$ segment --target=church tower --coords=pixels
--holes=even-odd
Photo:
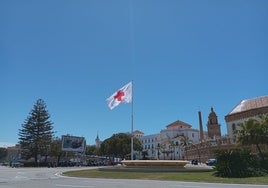
[[[97,134],[97,138],[96,136],[95,143],[97,148],[100,148],[100,146],[102,142],[100,141],[98,133]]]
[[[217,137],[221,137],[221,133],[220,124],[218,122],[217,116],[212,107],[211,106],[211,111],[208,117],[207,127],[208,131],[208,137],[213,139],[213,138]]]

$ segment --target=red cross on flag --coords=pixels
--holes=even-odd
[[[132,101],[132,82],[130,82],[124,86],[111,95],[110,97],[106,99],[108,106],[111,110],[121,103],[131,103]]]

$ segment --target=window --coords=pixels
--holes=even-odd
[[[194,133],[192,133],[192,137],[194,138]]]
[[[232,125],[232,130],[235,131],[236,130],[236,126],[234,122]]]

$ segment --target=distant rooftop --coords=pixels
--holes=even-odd
[[[246,111],[250,110],[264,107],[268,107],[268,96],[264,96],[260,97],[251,99],[242,100],[228,115],[230,115]]]
[[[193,127],[191,125],[182,121],[178,120],[166,126],[167,128],[168,129],[174,127],[181,127],[185,128],[185,127],[189,128]]]
[[[144,134],[144,133],[138,130],[133,131],[134,134]]]

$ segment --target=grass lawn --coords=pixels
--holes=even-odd
[[[205,182],[209,182],[230,183],[253,184],[267,184],[268,186],[268,176],[261,177],[239,178],[222,178],[213,176],[213,172],[136,172],[114,171],[104,171],[97,169],[93,169],[95,170],[89,170],[71,171],[63,173],[64,175],[69,176],[79,177],[92,178],[100,178],[123,179],[133,179],[156,180],[161,180],[180,181],[184,181]]]

